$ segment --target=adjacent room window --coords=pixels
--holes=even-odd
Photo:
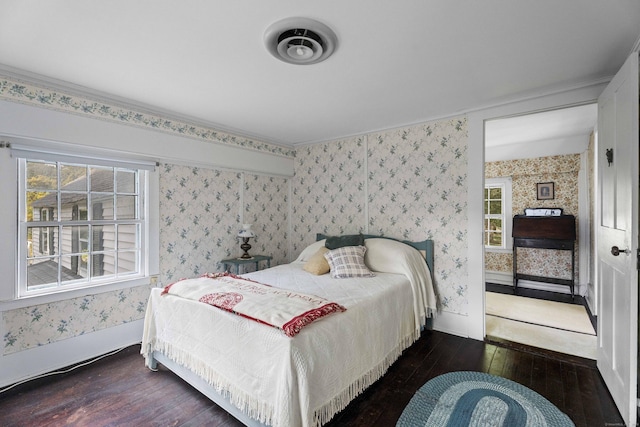
[[[19,297],[45,294],[145,277],[147,270],[145,263],[145,238],[148,226],[145,210],[147,202],[146,180],[148,170],[130,165],[123,165],[103,159],[80,162],[81,158],[60,156],[60,160],[56,160],[54,155],[18,157],[19,182],[18,283]]]
[[[505,178],[491,178],[485,180],[484,201],[484,240],[485,248],[491,250],[508,250],[512,248],[511,224],[512,223],[511,200],[511,179],[507,177]]]

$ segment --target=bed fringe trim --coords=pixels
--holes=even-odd
[[[336,396],[324,405],[314,411],[314,417],[312,426],[319,427],[330,421],[333,417],[345,408],[352,401],[386,373],[390,366],[400,357],[404,350],[417,341],[420,336],[420,331],[414,330],[412,334],[404,339],[382,362],[353,383],[342,392]]]
[[[253,398],[221,377],[199,359],[182,350],[177,349],[170,344],[156,339],[154,343],[149,343],[143,353],[145,360],[146,366],[150,367],[153,351],[159,351],[178,364],[190,370],[203,379],[217,391],[217,392],[250,417],[259,421],[264,424],[274,425],[274,408],[262,401]]]
[[[147,347],[141,351],[149,368],[153,351],[159,351],[172,360],[190,370],[210,384],[217,392],[226,398],[235,406],[252,418],[269,425],[280,427],[274,417],[274,408],[264,402],[253,398],[217,375],[205,363],[186,352],[175,348],[170,344],[156,339],[155,343],[148,343]],[[344,390],[318,409],[314,410],[311,427],[319,427],[330,421],[333,417],[345,408],[353,400],[384,375],[392,364],[396,361],[407,348],[417,341],[420,336],[420,330],[414,330],[412,334],[404,338],[398,346],[380,363],[354,382]]]

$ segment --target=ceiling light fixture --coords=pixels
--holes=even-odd
[[[314,20],[306,18],[288,18],[272,24],[266,31],[264,39],[268,51],[277,58],[288,63],[306,65],[318,63],[328,58],[335,50],[337,39],[335,33],[327,26]]]

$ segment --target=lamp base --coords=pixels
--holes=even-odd
[[[240,259],[250,259],[253,257],[247,252],[251,249],[251,245],[248,242],[249,238],[245,237],[244,236],[243,241],[243,242],[240,246],[240,248],[245,252],[241,255]]]

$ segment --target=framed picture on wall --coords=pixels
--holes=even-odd
[[[548,182],[546,183],[537,183],[537,200],[549,200],[554,199],[554,182]]]

